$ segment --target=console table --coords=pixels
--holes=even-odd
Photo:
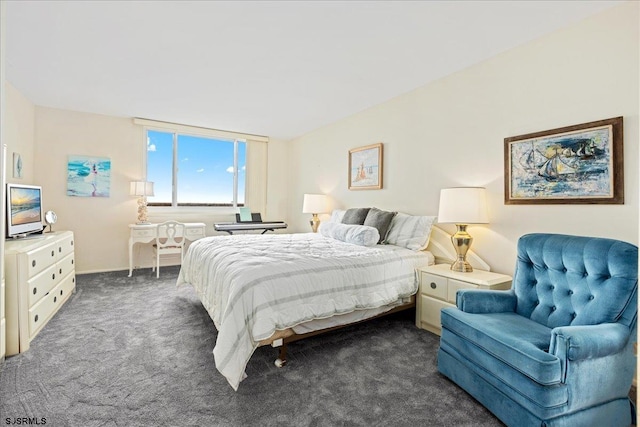
[[[273,231],[276,229],[283,229],[287,228],[287,223],[280,221],[275,221],[271,222],[257,222],[215,223],[213,228],[217,231],[223,231],[228,233],[232,235],[234,231],[242,231],[263,230],[261,234],[264,234],[268,231]]]
[[[130,234],[128,245],[129,259],[129,272],[128,277],[132,277],[133,267],[133,248],[135,243],[149,243],[156,240],[157,232],[157,224],[129,224]],[[193,241],[205,237],[205,229],[206,225],[203,223],[185,223],[185,238],[190,241]],[[166,237],[162,235],[158,237]],[[179,238],[183,236],[175,236]]]

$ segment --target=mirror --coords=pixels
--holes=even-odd
[[[53,211],[47,211],[44,217],[45,221],[49,226],[49,232],[53,231],[52,230],[52,225],[56,223],[57,219],[57,214]]]

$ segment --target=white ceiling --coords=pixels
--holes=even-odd
[[[613,1],[291,1],[226,2],[220,1],[8,1],[7,6],[6,51],[7,80],[36,105],[117,116],[145,118],[290,139],[380,103],[620,3]]]

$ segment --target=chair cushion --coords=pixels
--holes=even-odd
[[[442,310],[441,318],[443,329],[448,329],[457,335],[471,342],[482,349],[492,357],[499,360],[540,384],[545,385],[559,384],[561,380],[561,367],[560,360],[555,356],[548,353],[551,335],[551,329],[527,318],[514,313],[505,312],[501,313],[488,313],[478,314],[466,313],[456,308],[447,308]],[[484,359],[484,363],[491,364],[491,360]]]

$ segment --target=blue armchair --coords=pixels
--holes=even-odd
[[[550,234],[528,234],[519,239],[516,267],[512,287],[509,291],[459,290],[456,298],[457,308],[446,308],[441,311],[442,333],[438,355],[438,370],[465,390],[509,426],[629,426],[635,419],[634,407],[628,397],[635,370],[633,345],[636,340],[638,248],[628,243],[609,239]]]

